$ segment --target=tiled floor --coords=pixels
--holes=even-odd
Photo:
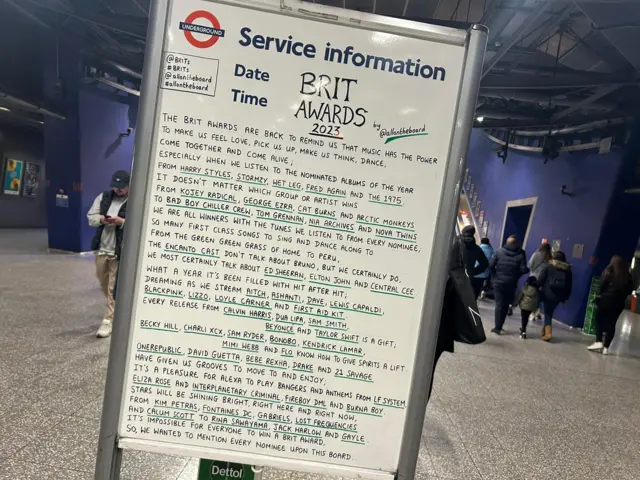
[[[491,336],[486,344],[473,347],[460,346],[456,355],[445,355],[438,368],[433,397],[428,408],[417,478],[468,480],[606,479],[638,479],[640,470],[640,362],[639,331],[640,319],[629,316],[614,350],[626,356],[605,357],[585,351],[589,339],[576,332],[556,327],[554,342],[547,344],[535,339],[520,341],[515,320],[507,325],[510,334],[498,338]],[[0,480],[91,480],[93,467],[109,341],[98,341],[93,335],[102,314],[102,298],[93,277],[92,257],[46,254],[43,232],[0,231]],[[122,479],[127,480],[195,480],[197,464],[195,460],[125,451]],[[271,470],[266,472],[264,480],[319,480],[318,476]],[[485,304],[485,318],[491,319],[490,304]],[[531,327],[532,338],[538,327]]]

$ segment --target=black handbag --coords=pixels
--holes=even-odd
[[[466,248],[461,240],[458,238],[458,252],[460,265],[450,271],[450,277],[452,282],[455,299],[453,300],[454,306],[453,311],[455,326],[455,341],[468,344],[479,344],[485,341],[486,337],[478,307],[477,302],[466,267]]]

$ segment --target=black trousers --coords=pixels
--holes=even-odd
[[[478,278],[474,277],[470,279],[471,283],[475,296],[477,300],[482,290],[484,284],[486,280],[485,278]]]
[[[495,304],[495,328],[501,331],[505,322],[509,308],[509,307],[513,302],[515,294],[515,288],[498,287],[494,286]]]
[[[433,385],[435,374],[437,364],[443,352],[443,350],[436,348],[435,356],[433,366],[431,380],[428,393],[427,402],[430,398],[432,393]]]
[[[528,326],[529,318],[532,312],[530,311],[525,310],[521,310],[521,330],[522,332],[526,332],[527,326]]]
[[[615,335],[616,327],[618,319],[624,308],[600,308],[598,311],[596,321],[596,341],[604,343],[604,347],[609,348]]]

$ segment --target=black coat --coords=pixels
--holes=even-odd
[[[568,300],[571,294],[572,288],[572,270],[570,264],[556,260],[550,260],[550,262],[542,267],[539,278],[537,280],[540,287],[543,301],[554,303],[559,303]],[[558,283],[558,278],[565,287],[560,290],[553,286]]]
[[[450,276],[447,275],[445,291],[438,332],[433,368],[428,396],[430,397],[434,378],[436,365],[443,351],[454,353],[454,342],[457,334],[455,318],[457,306],[456,302],[460,301]],[[449,272],[464,267],[471,278],[487,269],[489,263],[481,248],[475,242],[474,236],[462,234],[455,240],[449,251]],[[461,246],[465,249],[461,254]]]
[[[599,312],[604,312],[617,317],[624,310],[627,297],[633,292],[633,284],[631,278],[623,285],[619,286],[615,286],[611,280],[604,274],[600,288],[600,292],[597,303]]]
[[[488,267],[489,263],[481,248],[475,242],[475,238],[471,235],[460,235],[452,245],[449,253],[450,271],[458,269],[464,266],[469,276],[472,277],[485,271]],[[447,278],[445,293],[438,334],[436,350],[436,358],[438,358],[443,351],[454,352],[454,340],[456,336],[455,318],[457,297],[453,283],[450,278]],[[465,249],[462,255],[460,250],[461,246]]]
[[[462,258],[464,258],[464,266],[469,277],[473,277],[485,271],[490,266],[486,256],[480,247],[476,244],[474,235],[465,235],[464,233],[456,238],[457,239],[452,246],[450,252],[450,270],[454,270],[462,266]],[[460,248],[464,246],[464,251],[461,256]]]
[[[507,244],[496,252],[489,263],[491,271],[494,288],[505,290],[514,290],[516,289],[519,278],[529,272],[526,259],[526,254],[519,246]]]

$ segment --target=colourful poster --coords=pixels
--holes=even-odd
[[[8,159],[6,161],[3,189],[4,193],[10,195],[19,195],[21,188],[24,162],[20,160]]]
[[[40,165],[33,163],[26,162],[26,165],[24,179],[23,196],[28,197],[36,197],[38,188],[40,182],[41,174],[41,169]]]

